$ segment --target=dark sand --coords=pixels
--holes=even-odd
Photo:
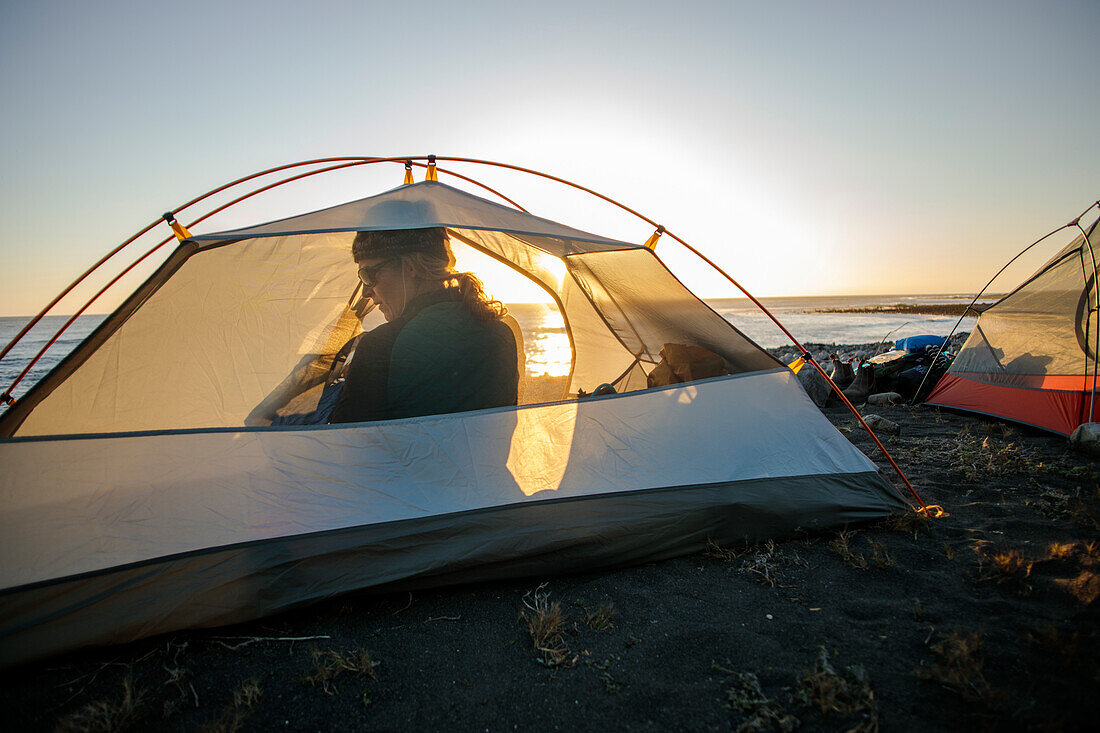
[[[1100,577],[1100,465],[1069,450],[1065,439],[1003,423],[926,408],[892,407],[872,410],[902,425],[902,435],[885,440],[927,502],[942,505],[951,516],[929,522],[903,521],[702,554],[626,569],[379,596],[361,593],[243,626],[184,633],[65,656],[3,673],[0,683],[8,730],[95,729],[101,723],[147,730],[635,730],[834,730],[1089,729],[1100,681]],[[519,614],[539,586],[566,619],[556,655],[537,650]],[[868,454],[872,445],[843,408],[828,408],[828,418]],[[585,622],[604,603],[615,607],[610,626],[599,631]]]

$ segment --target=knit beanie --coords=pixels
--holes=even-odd
[[[447,258],[445,246],[446,235],[443,226],[430,228],[369,231],[361,231],[356,234],[352,248],[353,257],[358,262],[370,259],[379,259],[418,252],[436,255],[443,259]]]

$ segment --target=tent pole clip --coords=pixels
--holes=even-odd
[[[654,250],[658,240],[660,237],[666,230],[663,225],[658,225],[655,231],[643,245],[646,249]]]
[[[191,237],[191,233],[181,224],[175,219],[173,212],[170,211],[163,214],[162,217],[169,225],[171,227],[177,238],[181,242]]]
[[[405,168],[404,183],[405,185],[414,184],[412,161],[407,159],[404,163]]]
[[[427,156],[428,163],[426,176],[425,180],[430,181],[438,181],[437,174],[436,157],[433,153]]]

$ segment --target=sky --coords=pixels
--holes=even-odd
[[[260,169],[315,157],[441,155],[502,161],[550,173],[599,191],[659,222],[710,257],[755,295],[974,293],[1017,251],[1076,216],[1100,197],[1100,177],[1092,148],[1097,139],[1100,1],[1032,2],[847,2],[440,2],[119,2],[0,2],[0,315],[31,315],[100,256],[154,219],[207,190]],[[641,243],[652,227],[556,185],[491,169],[454,166],[502,191],[534,213],[604,235]],[[379,166],[271,194],[195,229],[208,231],[270,220],[377,193],[401,183],[402,166]],[[666,238],[656,250],[676,273],[705,297],[739,296]],[[70,312],[80,304],[70,298],[56,312]],[[125,292],[91,310],[103,312]]]

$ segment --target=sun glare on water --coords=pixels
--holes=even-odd
[[[526,369],[528,377],[565,377],[569,374],[572,361],[572,352],[564,321],[552,297],[538,285],[509,267],[467,246],[452,242],[457,270],[472,272],[484,283],[486,292],[492,297],[507,304],[510,315],[516,319],[523,334],[527,362]],[[556,257],[543,254],[536,264],[538,269],[556,280],[558,286],[567,275],[565,265]]]

